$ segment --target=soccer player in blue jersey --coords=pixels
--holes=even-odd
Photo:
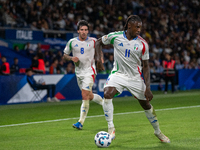
[[[82,103],[80,113],[80,118],[78,122],[74,124],[73,123],[73,127],[78,129],[82,129],[85,119],[89,110],[89,101],[93,101],[101,105],[103,101],[101,96],[92,93],[92,86],[93,86],[96,74],[96,68],[94,59],[95,49],[95,45],[96,39],[88,36],[89,29],[89,25],[87,21],[83,20],[82,20],[78,22],[77,26],[77,30],[79,34],[79,36],[70,40],[69,41],[66,46],[64,50],[64,57],[65,59],[73,61],[75,65],[75,71],[79,87],[82,93]],[[72,52],[72,56],[68,55]]]
[[[113,32],[98,39],[95,47],[96,51],[97,69],[104,70],[103,65],[101,61],[101,55],[102,45],[112,44],[114,47],[114,66],[112,71],[105,84],[104,89],[104,102],[103,107],[106,119],[108,123],[108,131],[113,140],[115,137],[115,129],[113,121],[113,105],[112,100],[115,95],[122,93],[123,89],[125,88],[132,93],[133,96],[137,99],[144,110],[146,116],[155,130],[154,133],[162,142],[169,143],[170,141],[168,137],[167,137],[161,132],[155,111],[153,107],[150,103],[153,97],[150,87],[150,81],[149,58],[149,48],[147,42],[139,35],[141,31],[142,26],[142,22],[139,16],[135,15],[130,15],[127,19],[126,23],[124,27],[124,31]],[[143,70],[144,80],[141,76],[142,69]]]

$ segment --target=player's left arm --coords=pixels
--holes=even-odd
[[[145,80],[146,88],[145,92],[145,96],[148,101],[151,101],[153,97],[153,95],[150,88],[150,75],[149,60],[149,48],[148,44],[145,40],[141,40],[142,45],[143,45],[142,51],[142,55],[143,71],[143,75]]]
[[[143,60],[143,74],[145,81],[146,87],[145,96],[148,101],[151,101],[153,97],[153,95],[150,88],[150,71],[149,64],[149,60]]]

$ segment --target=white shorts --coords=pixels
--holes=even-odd
[[[136,98],[140,100],[146,100],[145,96],[144,94],[146,89],[146,85],[144,84],[144,80],[142,78],[138,80],[139,79],[134,79],[128,78],[123,75],[122,75],[115,73],[116,74],[111,74],[108,78],[104,86],[104,88],[107,87],[115,87],[116,89],[119,93],[120,94],[122,93],[124,89],[126,89]]]
[[[77,77],[77,82],[80,89],[80,90],[84,89],[85,90],[92,91],[92,87],[94,83],[94,75],[90,75],[92,76],[83,76]]]

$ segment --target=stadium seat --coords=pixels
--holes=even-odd
[[[26,68],[20,68],[19,71],[20,74],[25,74]]]

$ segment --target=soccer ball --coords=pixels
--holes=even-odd
[[[108,147],[111,143],[112,139],[111,141],[111,137],[110,134],[104,131],[101,131],[97,133],[94,138],[95,144],[99,147]]]

